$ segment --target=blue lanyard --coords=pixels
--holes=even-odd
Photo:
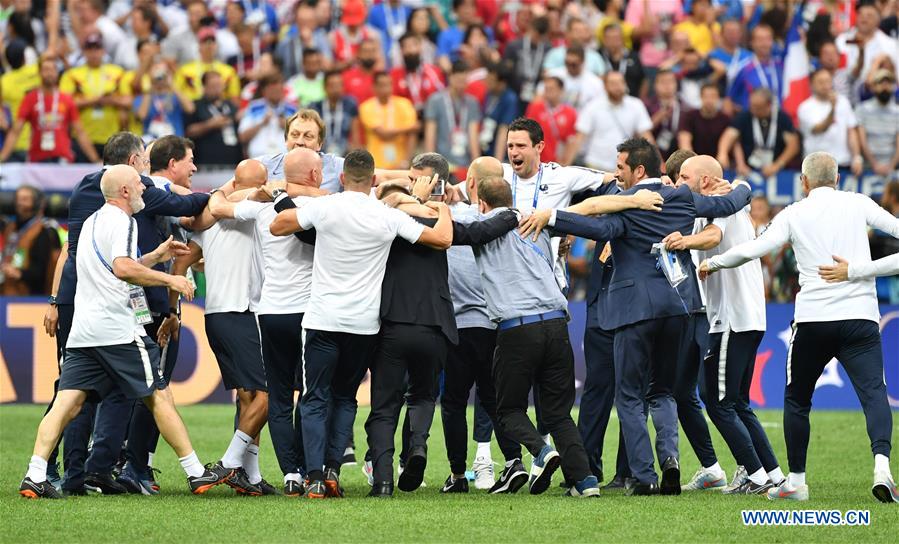
[[[92,244],[96,255],[102,264],[109,272],[114,274],[112,266],[108,263],[101,253],[96,241],[95,235],[97,215],[93,215],[93,224],[91,232],[92,234]],[[132,221],[129,226],[129,230],[128,234],[129,238],[129,247],[130,245],[130,237],[132,236],[134,223]],[[138,247],[137,250],[138,258],[142,255]]]
[[[543,175],[542,163],[538,169],[538,174],[535,186],[535,189],[533,197],[532,208],[536,209],[538,201],[540,188]],[[517,197],[516,199],[518,179],[517,174],[513,172],[512,177],[513,206],[517,207]]]

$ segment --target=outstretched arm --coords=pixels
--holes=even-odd
[[[550,218],[549,225],[554,233],[569,234],[598,241],[606,241],[621,237],[627,231],[623,218],[617,214],[605,215],[601,217],[587,217],[561,210],[554,211],[555,217]]]
[[[485,244],[511,231],[517,226],[519,221],[516,213],[511,210],[506,210],[490,218],[465,224],[453,222],[453,245],[480,245]]]
[[[732,215],[750,203],[751,197],[751,191],[749,185],[742,181],[737,181],[733,190],[729,194],[721,196],[706,196],[693,193],[692,194],[697,217],[705,217],[709,218],[724,217]]]
[[[759,238],[744,243],[732,248],[724,253],[713,257],[701,263],[699,272],[702,280],[709,274],[723,268],[734,268],[760,257],[788,243],[790,239],[789,217],[789,207],[776,216],[767,229]]]
[[[834,283],[844,281],[852,281],[884,276],[890,276],[899,274],[899,252],[874,261],[863,263],[851,263],[838,256],[832,256],[836,264],[819,266],[819,275],[829,283]]]

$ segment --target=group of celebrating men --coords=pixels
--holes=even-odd
[[[683,490],[723,489],[727,494],[765,494],[770,499],[808,500],[805,478],[811,396],[817,379],[833,356],[843,363],[862,402],[875,463],[873,493],[882,502],[899,502],[889,465],[892,418],[886,395],[873,275],[898,266],[870,261],[864,227],[872,226],[899,238],[899,222],[865,196],[837,191],[837,163],[827,153],[812,153],[803,162],[802,179],[808,198],[784,210],[757,240],[749,218],[750,187],[744,182],[727,183],[713,157],[681,155],[669,158],[663,182],[659,151],[642,137],[619,144],[616,174],[540,162],[544,130],[533,119],[516,119],[507,132],[508,165],[488,156],[473,160],[464,183],[450,186],[448,161],[434,152],[417,156],[410,170],[379,170],[367,150],[352,150],[344,158],[320,152],[327,134],[317,112],[301,109],[285,125],[286,152],[244,160],[227,183],[208,194],[190,192],[194,145],[185,138],[166,135],[145,148],[139,137],[122,131],[104,145],[104,169],[85,177],[71,194],[68,249],[60,256],[45,326],[59,341],[61,369],[55,400],[39,426],[35,448],[19,493],[30,498],[57,498],[93,487],[105,492],[159,493],[151,464],[159,434],[173,447],[196,495],[224,482],[243,495],[276,494],[259,470],[259,434],[267,422],[284,481],[284,496],[341,497],[340,466],[353,437],[357,388],[371,370],[371,412],[365,424],[371,497],[394,495],[394,439],[404,401],[407,407],[397,488],[408,493],[421,487],[428,461],[427,440],[439,396],[450,472],[441,492],[468,492],[466,410],[473,384],[507,462],[489,493],[545,492],[560,467],[569,496],[594,497],[601,493],[603,440],[614,403],[622,425],[616,475],[606,487],[624,487],[633,495],[678,495]],[[194,297],[191,269],[201,260],[206,277],[205,326],[226,387],[237,392],[235,431],[220,461],[200,463],[168,389],[177,355],[180,302]],[[786,241],[795,247],[802,283],[788,359],[784,420],[790,473],[785,476],[748,399],[755,355],[766,325],[760,256]],[[597,240],[598,258],[592,265],[584,346],[587,372],[577,426],[570,415],[575,398],[574,360],[568,332],[563,240],[568,233]],[[705,408],[740,466],[730,486],[715,454],[696,390],[701,371]],[[682,487],[678,445],[679,421],[703,467]],[[55,451],[64,435],[66,480],[54,488]],[[111,473],[124,443],[127,461],[115,479]],[[526,413],[532,388],[540,432]],[[646,424],[650,415],[656,430],[656,459]],[[533,458],[529,471],[522,462],[522,445]]]

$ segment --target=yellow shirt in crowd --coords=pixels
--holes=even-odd
[[[374,134],[374,128],[378,127],[397,130],[410,129],[414,127],[417,121],[417,114],[411,101],[403,97],[392,96],[386,104],[381,104],[375,96],[363,102],[359,108],[359,119],[364,128],[365,134],[366,148],[372,155],[378,168],[395,169],[407,164],[410,159],[408,151],[409,135],[399,136],[389,141],[383,140]]]
[[[10,127],[15,122],[21,102],[27,93],[41,84],[38,64],[30,64],[11,71],[0,76],[0,102],[9,107]],[[25,123],[15,146],[15,151],[27,151],[30,145],[31,129],[30,123]]]
[[[176,90],[183,93],[194,101],[201,99],[203,95],[202,77],[205,72],[212,71],[219,73],[223,79],[225,99],[238,100],[240,93],[240,82],[237,73],[233,67],[218,61],[211,63],[205,63],[201,61],[191,61],[181,66],[175,74],[173,85]]]
[[[689,37],[690,42],[692,46],[700,55],[705,56],[713,50],[715,46],[714,36],[720,32],[720,24],[716,22],[711,26],[704,23],[695,23],[688,19],[674,26],[673,31],[686,33]]]
[[[117,95],[119,91],[119,84],[125,70],[121,67],[111,64],[103,64],[95,69],[85,64],[66,71],[60,81],[60,91],[71,95],[73,99],[84,98],[95,98],[107,95]],[[120,130],[119,119],[119,109],[114,106],[101,106],[84,107],[79,109],[81,121],[92,143],[103,145],[113,135]]]
[[[119,87],[119,94],[133,98],[135,95],[132,88],[132,84],[136,75],[136,71],[127,71],[122,78]],[[127,113],[128,124],[127,122],[128,131],[138,135],[143,135],[143,126],[139,118],[135,115],[133,107]],[[142,78],[141,89],[142,93],[149,93],[151,90],[151,80],[149,74],[144,74]]]

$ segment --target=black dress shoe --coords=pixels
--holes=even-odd
[[[104,495],[125,494],[129,491],[114,479],[111,474],[93,473],[86,473],[84,485],[89,488],[97,490]]]
[[[663,495],[681,495],[680,470],[678,460],[673,457],[668,457],[662,465],[662,475],[660,487],[660,493]]]
[[[383,498],[388,498],[392,497],[394,489],[394,484],[391,482],[377,482],[372,485],[371,490],[368,495],[368,497]]]
[[[413,449],[406,462],[402,473],[398,479],[397,486],[401,491],[410,492],[414,491],[420,487],[423,480],[427,462],[426,450],[420,447]]]
[[[644,483],[638,481],[629,489],[627,494],[630,496],[645,496],[658,495],[660,491],[658,486],[654,483]]]
[[[612,489],[626,489],[626,478],[620,475],[616,475],[613,479],[603,486],[601,489],[611,490]]]

